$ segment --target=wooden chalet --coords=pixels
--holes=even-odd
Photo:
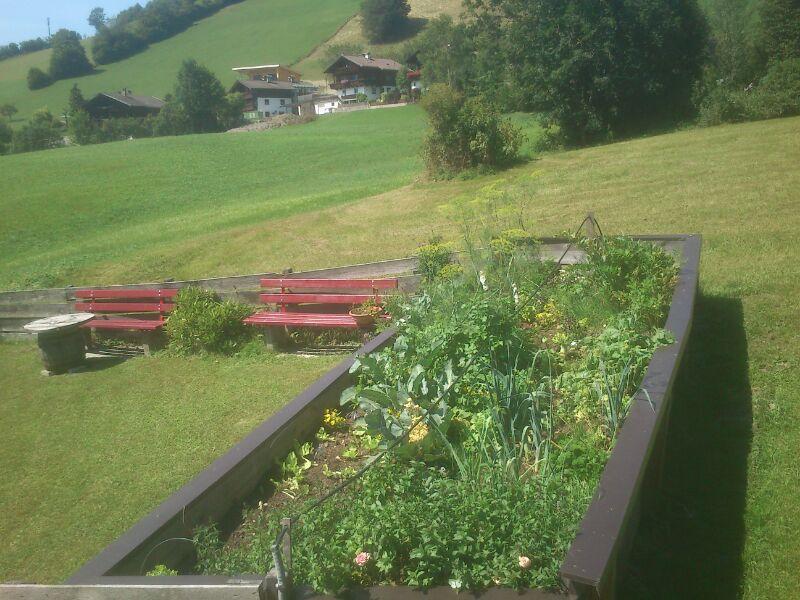
[[[164,105],[164,101],[158,98],[150,96],[136,95],[132,93],[128,89],[124,89],[119,92],[103,92],[96,95],[86,103],[86,111],[93,119],[100,119],[130,117],[144,117],[158,114]]]
[[[355,102],[360,94],[364,96],[370,101],[377,100],[384,93],[392,92],[397,89],[396,84],[397,73],[406,69],[393,59],[373,58],[369,53],[358,55],[342,55],[324,71],[329,77],[329,85],[335,92],[343,103]]]

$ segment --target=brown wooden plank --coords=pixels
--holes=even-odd
[[[338,304],[353,305],[360,304],[368,300],[372,300],[381,301],[381,297],[369,294],[335,294],[293,293],[267,293],[259,295],[262,303],[275,304],[303,304],[307,303],[320,304]]]

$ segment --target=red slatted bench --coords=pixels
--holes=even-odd
[[[178,289],[116,289],[112,290],[91,289],[75,291],[75,310],[82,312],[96,313],[96,317],[80,327],[93,330],[155,332],[162,329],[168,315],[174,308]],[[145,352],[149,354],[149,343],[144,343]]]
[[[350,314],[334,311],[332,307],[354,307],[372,298],[378,303],[382,302],[381,291],[398,288],[398,279],[315,279],[285,278],[277,279],[267,278],[261,280],[261,287],[275,289],[280,291],[263,293],[259,296],[262,302],[277,305],[278,311],[259,311],[244,320],[245,324],[261,326],[305,327],[328,328],[358,328],[356,321]],[[309,313],[309,307],[316,311]],[[319,312],[328,308],[327,312]]]

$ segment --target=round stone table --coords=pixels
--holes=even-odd
[[[54,374],[63,373],[71,369],[82,366],[85,362],[85,338],[80,325],[93,319],[95,315],[88,313],[73,313],[40,319],[24,325],[24,329],[37,334],[37,340],[47,374]]]

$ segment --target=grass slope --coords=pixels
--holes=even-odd
[[[657,510],[647,516],[634,552],[637,562],[625,583],[629,598],[782,598],[800,562],[800,504],[796,499],[800,476],[796,453],[800,440],[800,330],[796,327],[800,303],[800,255],[798,197],[800,193],[800,118],[795,118],[679,132],[588,149],[552,154],[497,175],[448,182],[411,184],[345,204],[245,223],[220,231],[208,230],[153,251],[141,246],[135,255],[157,269],[156,258],[188,270],[207,268],[206,273],[248,271],[255,265],[289,264],[304,268],[405,255],[434,233],[457,240],[462,217],[477,200],[511,198],[506,220],[523,222],[537,234],[551,234],[575,227],[588,211],[594,211],[607,233],[697,232],[704,235],[700,294],[691,341],[679,379],[670,438],[672,459],[666,468],[666,493]],[[28,219],[25,198],[36,198],[45,179],[30,177],[14,213],[15,218]],[[39,173],[53,167],[67,151],[40,153]],[[336,177],[335,172],[303,163],[305,177]],[[373,153],[373,145],[362,145],[361,155],[345,154],[347,169]],[[135,184],[144,180],[122,168],[130,184],[121,198],[134,196]],[[137,266],[109,266],[109,273],[137,272]],[[116,176],[105,183],[126,189]],[[60,191],[78,197],[71,183]],[[55,240],[56,248],[69,246],[64,240]]]
[[[162,97],[174,87],[175,77],[182,61],[187,58],[194,58],[211,68],[227,86],[236,79],[231,67],[252,64],[291,63],[300,59],[329,37],[358,10],[359,0],[295,0],[288,2],[273,0],[244,0],[200,21],[185,31],[167,40],[154,44],[144,52],[122,61],[99,67],[96,73],[78,78],[59,81],[43,90],[29,91],[26,82],[27,71],[32,65],[47,69],[50,51],[46,50],[0,62],[0,103],[12,102],[19,108],[18,120],[28,117],[35,110],[45,106],[59,115],[66,105],[69,90],[73,83],[78,83],[87,98],[101,91],[114,91],[126,87],[138,93]]]
[[[210,247],[188,247],[208,234],[223,236],[227,230],[347,203],[412,182],[421,165],[417,150],[424,125],[421,108],[412,106],[327,116],[309,124],[256,133],[221,134],[149,139],[0,157],[0,168],[5,175],[6,187],[0,201],[0,211],[14,217],[0,221],[0,288],[159,278],[169,271],[170,276],[183,277],[198,273],[237,274],[242,267],[262,271],[284,268],[287,258],[274,256],[271,262],[252,261],[243,267]],[[282,233],[273,229],[255,241],[249,251],[257,256]]]
[[[4,389],[0,410],[0,539],[4,540],[0,560],[0,581],[12,580],[60,582],[169,495],[283,405],[340,357],[302,357],[279,355],[249,359],[144,357],[77,375],[42,378],[37,347],[28,343],[0,343],[0,389]]]

